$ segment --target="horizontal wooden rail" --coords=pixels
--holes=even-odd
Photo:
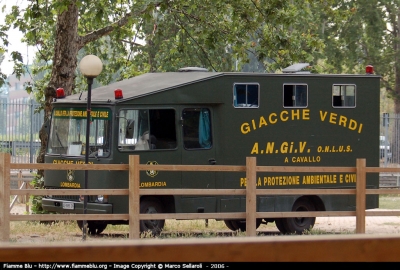
[[[68,164],[68,169],[75,170],[127,170],[129,169],[129,165],[127,164]],[[66,168],[66,164],[55,164],[35,163],[11,163],[9,167],[11,168],[9,169],[26,169],[47,170],[65,170]]]
[[[368,173],[372,173],[389,172],[395,172],[400,173],[400,168],[386,167],[365,167],[365,171]]]
[[[369,210],[364,214],[367,216],[400,216],[400,210],[393,210],[379,211],[375,211]]]
[[[246,166],[226,165],[159,165],[161,164],[154,165],[140,164],[136,167],[139,171],[148,170],[170,171],[215,171],[236,172],[245,172],[246,170]]]
[[[139,214],[139,219],[142,220],[165,219],[188,220],[201,219],[246,219],[246,212],[228,212],[226,213],[169,213],[147,214]],[[342,217],[346,216],[348,217],[355,216],[355,211],[309,211],[307,212],[258,212],[255,214],[256,218],[281,218],[304,217]],[[10,221],[21,221],[44,220],[50,221],[67,220],[99,220],[99,215],[97,214],[39,214],[35,215],[10,215]],[[129,220],[129,215],[127,214],[101,214],[101,220]],[[380,216],[382,211],[377,211],[369,216]],[[400,211],[390,211],[388,216],[400,213]]]
[[[61,220],[59,221],[74,220],[100,220],[99,214],[35,214],[33,215],[10,215],[10,221],[56,221]],[[129,220],[129,214],[101,214],[101,220]]]
[[[87,189],[83,192],[81,189],[77,190],[59,189],[37,190],[39,189],[24,189],[22,190],[10,189],[10,195],[84,195],[96,195],[100,194],[107,195],[129,195],[129,189],[116,189],[112,190],[108,189]],[[150,189],[152,190],[140,189],[140,195],[202,195],[206,196],[211,195],[246,195],[246,189],[184,189],[180,190],[172,189]],[[335,195],[341,195],[356,194],[356,190],[352,189],[258,189],[255,195],[322,195],[326,194]],[[400,194],[399,190],[393,190],[389,189],[385,190],[379,189],[367,189],[365,194]]]
[[[46,190],[30,189],[19,190],[11,189],[10,192],[11,195],[84,195],[96,195],[100,194],[107,195],[129,195],[129,189],[116,189],[112,190],[108,189],[86,189],[83,193],[82,189],[76,189],[72,190],[64,189],[50,189]],[[141,189],[139,193],[141,195],[202,195],[206,196],[213,195],[246,195],[246,189],[171,189]],[[322,195],[326,194],[341,195],[356,194],[355,189],[258,189],[255,195]],[[368,194],[375,194],[380,193],[378,189],[372,192]],[[397,193],[388,189],[388,194],[395,194]]]
[[[21,190],[11,189],[10,191],[10,195],[65,195],[96,195],[100,194],[107,195],[128,195],[130,190],[126,189],[112,189],[114,190],[106,189],[85,189],[87,190],[79,189],[27,189]]]
[[[296,167],[290,166],[256,166],[256,171],[259,172],[318,172],[322,173],[329,172],[351,172],[355,173],[357,168],[353,167],[315,167],[317,166],[311,167],[306,167],[300,166]]]
[[[146,170],[173,171],[215,171],[238,172],[246,172],[246,166],[224,165],[151,165],[141,164],[137,169],[141,171]],[[280,166],[256,166],[256,171],[259,172],[334,172],[350,172],[355,173],[356,169],[353,167],[302,167]],[[68,168],[74,170],[129,170],[129,164],[68,164]],[[65,164],[54,164],[32,163],[11,163],[9,167],[12,169],[26,169],[49,170],[65,170]],[[400,173],[400,168],[384,167],[366,167],[365,170],[368,173],[393,172]]]
[[[164,270],[164,264],[169,262],[196,263],[202,262],[202,268],[212,268],[210,263],[218,263],[213,266],[232,270],[235,265],[230,262],[248,262],[244,267],[271,266],[270,262],[399,262],[399,256],[400,236],[374,235],[316,235],[300,237],[296,236],[246,237],[239,237],[204,239],[154,239],[150,241],[137,240],[73,243],[43,243],[34,246],[27,244],[3,243],[0,247],[0,262],[69,262],[79,264],[79,262],[105,262],[121,264],[129,266],[133,263],[160,263]],[[251,262],[257,262],[266,263],[252,265]]]
[[[245,219],[245,212],[239,212],[237,213],[181,213],[159,214],[139,214],[139,220],[168,219],[186,220],[203,219]],[[302,217],[348,217],[355,216],[355,211],[311,211],[307,212],[256,212],[256,218],[279,218]],[[99,220],[99,215],[97,214],[38,214],[34,215],[10,215],[10,221],[26,221],[39,220],[53,221],[64,220],[62,221],[71,220]],[[400,210],[390,210],[388,211],[367,211],[365,216],[400,216]],[[127,214],[101,214],[101,220],[129,220],[129,215]]]
[[[399,190],[397,189],[368,189],[364,192],[367,194],[400,194]]]
[[[30,174],[26,174],[22,175],[20,174],[16,174],[18,175],[10,175],[10,181],[20,181],[29,182],[33,180],[34,179],[34,175]]]

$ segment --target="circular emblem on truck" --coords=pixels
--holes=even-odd
[[[155,177],[158,173],[158,171],[154,170],[146,170],[146,174],[151,177]],[[159,164],[155,161],[148,161],[146,165],[157,165]]]
[[[75,176],[74,175],[74,171],[72,170],[67,170],[67,177],[66,177],[69,182],[75,181],[74,180]]]

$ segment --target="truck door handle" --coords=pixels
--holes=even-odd
[[[211,165],[215,165],[216,164],[216,160],[213,158],[211,158],[208,160]]]

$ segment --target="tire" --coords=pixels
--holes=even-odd
[[[224,220],[225,223],[228,228],[234,231],[241,230],[239,231],[245,232],[246,230],[246,221],[244,220],[229,220]],[[261,225],[262,219],[257,219],[256,222],[256,229]],[[228,225],[227,222],[227,221],[228,221]]]
[[[300,217],[298,218],[287,218],[283,219],[283,224],[287,231],[286,233],[291,234],[302,234],[307,230],[309,230],[314,226],[316,218],[314,217]],[[294,204],[292,208],[292,211],[315,211],[315,208],[316,209],[314,205],[309,199],[305,198],[302,198],[297,200]]]
[[[233,225],[231,221],[233,220],[224,220],[225,225],[231,230],[234,231],[236,231],[236,229]]]
[[[145,198],[140,204],[140,213],[143,214],[147,214],[164,213],[164,211],[163,207],[161,203],[158,199],[154,198]],[[149,232],[149,231],[154,235],[159,235],[163,229],[165,224],[165,220],[161,219],[162,220],[141,220],[140,223],[140,231],[143,232]]]
[[[276,218],[275,220],[275,224],[278,229],[281,233],[282,234],[287,234],[288,231],[287,230],[284,223],[285,223],[285,222],[283,218]]]
[[[106,228],[107,227],[107,223],[103,222],[93,221],[87,221],[88,229],[88,234],[93,235],[101,234]],[[77,223],[78,227],[83,231],[83,222],[82,220],[78,220]]]

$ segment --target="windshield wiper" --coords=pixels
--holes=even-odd
[[[65,148],[62,143],[59,137],[58,132],[56,132],[56,136],[59,143],[62,148]]]

